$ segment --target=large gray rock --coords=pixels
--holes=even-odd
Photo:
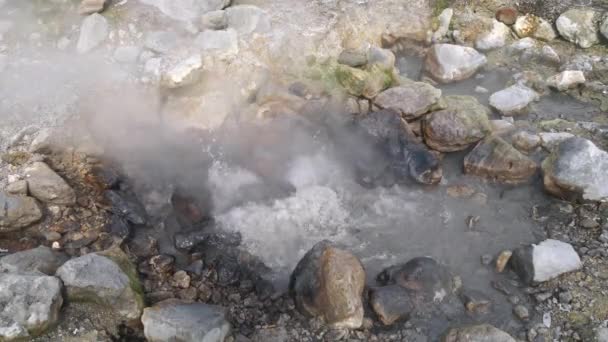
[[[517,84],[492,94],[489,99],[490,105],[504,115],[510,115],[508,116],[519,114],[525,111],[529,104],[538,99],[539,95],[533,90],[523,85]]]
[[[394,110],[398,112],[407,120],[413,120],[430,111],[437,105],[442,94],[440,90],[427,83],[419,82],[412,82],[386,90],[374,98],[374,103],[381,108]]]
[[[32,249],[14,253],[3,257],[0,260],[0,272],[18,273],[21,272],[40,272],[49,275],[54,275],[57,269],[67,260],[67,256],[61,253],[54,251],[50,248],[45,246],[39,246],[39,247]]]
[[[228,27],[233,28],[240,34],[265,33],[271,29],[270,17],[267,12],[256,6],[250,5],[235,5],[237,6],[232,6],[226,9],[226,12],[228,20]]]
[[[77,52],[82,54],[90,51],[97,47],[107,38],[109,31],[109,25],[106,19],[102,15],[95,13],[86,17],[83,21],[80,30],[79,39],[77,45]]]
[[[487,63],[486,57],[472,48],[449,44],[437,44],[429,49],[425,61],[425,71],[429,73],[435,80],[444,83],[448,83],[467,79],[473,75],[482,67]]]
[[[542,165],[545,189],[552,194],[562,198],[579,197],[589,200],[603,200],[608,199],[608,153],[600,149],[590,141],[582,138],[574,137],[562,141],[554,150],[550,156],[546,158]]]
[[[505,332],[495,327],[488,324],[483,324],[479,325],[475,325],[449,329],[441,339],[441,342],[516,342],[516,340]]]
[[[407,290],[400,286],[396,285],[389,285],[370,289],[370,304],[376,314],[384,325],[390,325],[400,319],[408,317],[414,308],[414,304]]]
[[[147,340],[151,342],[177,341],[186,342],[197,342],[201,341],[210,342],[223,342],[230,332],[231,328],[230,324],[227,320],[225,310],[221,307],[199,303],[184,303],[172,300],[168,300],[151,307],[145,308],[141,320],[144,327],[144,334]]]
[[[570,244],[556,240],[548,239],[537,245],[533,244],[528,246],[521,247],[515,250],[511,258],[510,262],[513,268],[523,281],[529,284],[547,281],[559,276],[559,275],[577,270],[582,268],[582,263],[580,258],[574,249]]]
[[[0,191],[0,232],[8,232],[18,230],[26,227],[38,221],[42,218],[42,213],[38,204],[34,198],[23,196],[17,196],[9,195],[4,192]]]
[[[107,257],[96,254],[88,254],[81,257],[69,260],[58,269],[56,274],[63,282],[66,289],[66,293],[69,300],[89,302],[105,305],[122,317],[129,320],[139,319],[143,308],[143,300],[140,285],[136,274],[127,273],[114,261]]]
[[[433,149],[443,152],[452,152],[466,149],[470,145],[477,142],[482,139],[491,132],[491,126],[488,118],[489,110],[478,102],[474,97],[468,96],[449,96],[445,98],[448,109],[437,111],[425,116],[422,122],[422,129],[426,144]]]
[[[592,9],[576,8],[572,8],[561,15],[556,21],[556,26],[561,36],[567,40],[578,45],[582,48],[588,48],[598,43],[599,42],[598,25],[597,23],[599,14]]]
[[[46,164],[42,162],[36,162],[24,170],[28,176],[28,183],[30,194],[39,200],[50,204],[61,205],[73,205],[76,200],[76,196],[74,190],[56,173]]]
[[[327,241],[322,241],[314,246],[300,261],[291,275],[289,289],[299,311],[310,316],[323,318],[327,323],[335,327],[351,328],[356,329],[362,325],[364,312],[362,300],[362,296],[365,283],[365,272],[361,263],[355,256],[348,252],[337,248]]]
[[[224,8],[230,4],[231,0],[140,0],[140,2],[156,7],[159,10],[165,15],[173,19],[181,21],[187,21],[191,22],[199,18],[201,15],[210,11],[219,10]]]
[[[7,341],[28,339],[42,333],[57,322],[63,299],[61,293],[61,282],[57,278],[37,273],[0,273],[0,315],[0,340]]]

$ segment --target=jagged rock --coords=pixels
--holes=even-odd
[[[265,33],[271,30],[271,24],[270,17],[267,12],[256,6],[250,5],[235,5],[237,6],[232,6],[226,9],[228,20],[228,27],[235,29],[240,35],[243,35],[255,33]]]
[[[329,324],[335,327],[351,328],[356,329],[362,325],[364,313],[362,299],[363,290],[365,285],[365,272],[361,263],[355,256],[348,252],[335,247],[328,241],[322,241],[314,246],[301,260],[292,273],[289,286],[290,292],[296,303],[297,308],[303,313],[315,317],[321,317]]]
[[[42,218],[42,212],[37,202],[34,198],[23,196],[18,196],[8,195],[4,192],[0,192],[0,232],[10,232],[24,228],[38,221]]]
[[[535,91],[523,85],[517,84],[497,92],[491,95],[489,101],[491,106],[504,115],[512,116],[524,112],[531,102],[538,100],[539,96]]]
[[[560,197],[581,197],[588,200],[604,200],[608,198],[608,153],[600,149],[590,141],[579,137],[574,137],[563,141],[554,150],[542,163],[542,167],[545,189],[550,193]]]
[[[0,340],[7,341],[30,339],[42,333],[57,322],[59,317],[59,311],[63,302],[61,292],[62,284],[57,278],[37,273],[0,273],[0,306],[2,310],[0,314]]]
[[[3,257],[0,260],[0,272],[16,273],[27,272],[40,272],[49,275],[54,275],[57,269],[67,260],[67,255],[54,251],[48,247],[44,246],[39,246],[39,247],[32,249],[14,253]]]
[[[227,28],[228,24],[228,18],[225,10],[216,10],[215,11],[211,11],[204,14],[201,18],[201,27],[204,31],[206,29],[213,30],[223,30]]]
[[[390,73],[376,66],[371,67],[369,70],[364,70],[343,65],[340,64],[336,69],[335,74],[338,81],[346,91],[348,93],[354,96],[362,96],[368,98],[374,98],[381,92],[391,86],[393,80]]]
[[[487,63],[486,57],[472,48],[449,44],[436,44],[430,48],[427,54],[424,67],[427,72],[436,80],[443,83],[448,83],[467,79],[473,75],[482,67]]]
[[[90,302],[107,306],[122,317],[128,320],[139,319],[143,308],[143,298],[136,272],[131,271],[126,272],[114,261],[108,257],[97,254],[88,254],[81,257],[69,260],[58,269],[56,274],[64,283],[68,300]]]
[[[413,120],[430,111],[437,106],[442,94],[440,90],[427,83],[421,82],[412,82],[386,90],[374,98],[374,103],[381,108],[394,110],[398,112],[407,120]]]
[[[423,118],[422,127],[426,144],[433,149],[443,152],[452,152],[466,149],[471,144],[477,142],[482,139],[491,132],[491,129],[488,117],[488,109],[477,101],[474,97],[466,96],[449,96],[445,98],[448,108],[443,110],[431,113]]]
[[[109,25],[106,19],[102,15],[95,13],[86,17],[83,21],[80,30],[79,39],[77,45],[77,52],[83,54],[93,50],[107,38],[109,31]]]
[[[176,341],[191,342],[203,341],[208,342],[223,342],[230,333],[231,329],[230,323],[227,321],[226,312],[223,308],[216,306],[200,303],[186,303],[173,300],[167,300],[157,304],[152,307],[145,308],[141,318],[144,328],[144,334],[147,340],[151,342]]]
[[[496,20],[497,20],[507,25],[513,25],[516,21],[518,16],[518,12],[517,9],[510,7],[505,7],[498,10],[495,15]]]
[[[166,73],[162,77],[162,84],[166,87],[171,89],[183,87],[191,85],[199,81],[203,63],[201,56],[196,54],[181,61],[168,69]],[[209,31],[213,33],[217,31]]]
[[[465,157],[464,164],[465,173],[472,174],[492,180],[505,183],[518,183],[527,181],[536,171],[537,167],[536,163],[498,136],[490,136],[483,140]]]
[[[36,162],[24,170],[28,177],[28,185],[30,194],[34,197],[43,202],[56,205],[73,205],[76,200],[76,196],[74,190],[56,173],[46,164],[42,162]]]
[[[235,55],[239,52],[237,33],[233,28],[229,28],[225,30],[205,30],[198,35],[195,41],[195,44],[202,49],[201,50],[207,54],[211,54],[220,58],[227,58]]]
[[[370,289],[370,303],[374,311],[378,316],[384,325],[390,325],[402,318],[407,318],[414,309],[414,305],[407,290],[397,285],[391,285],[380,287]]]
[[[598,13],[593,10],[589,9],[573,8],[560,15],[556,22],[556,26],[561,36],[567,40],[578,45],[580,48],[588,48],[598,43],[599,39],[597,20]]]
[[[87,15],[95,13],[98,13],[103,11],[108,2],[108,0],[84,0],[80,3],[79,8],[79,14],[83,15]]]
[[[493,21],[492,29],[488,32],[479,35],[475,43],[475,47],[479,50],[483,50],[481,51],[496,49],[505,46],[507,41],[511,34],[511,29],[500,21],[494,20]]]
[[[527,14],[527,15],[518,17],[513,27],[514,31],[516,32],[517,36],[521,38],[530,37],[538,39],[545,41],[550,41],[556,38],[557,35],[551,23],[544,19],[532,14]]]
[[[516,340],[505,332],[495,327],[488,324],[483,324],[479,325],[475,325],[449,329],[441,339],[441,342],[516,342]]]
[[[567,70],[562,72],[547,79],[547,85],[556,89],[560,91],[563,91],[574,88],[581,84],[584,84],[586,81],[583,71],[577,71]]]
[[[548,281],[562,274],[574,271],[582,268],[582,263],[579,256],[570,244],[556,240],[548,239],[536,245],[534,244],[518,248],[513,253],[511,260],[511,265],[515,271],[523,281],[529,284]]]

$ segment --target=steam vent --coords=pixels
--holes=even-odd
[[[0,0],[0,341],[85,342],[608,342],[608,2],[595,0]]]

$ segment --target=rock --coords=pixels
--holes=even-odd
[[[397,285],[389,285],[370,289],[370,303],[374,311],[384,325],[390,325],[402,318],[407,318],[413,310],[414,306],[407,290]]]
[[[488,324],[481,324],[449,329],[441,338],[441,342],[516,342],[515,339],[505,332]]]
[[[134,46],[121,46],[115,50],[113,55],[113,59],[120,63],[131,64],[136,63],[141,53],[141,48]]]
[[[144,328],[144,334],[147,340],[151,342],[176,341],[191,342],[203,341],[207,342],[223,342],[230,333],[231,329],[230,323],[227,320],[225,310],[221,307],[199,303],[185,303],[174,300],[166,300],[152,307],[145,308],[141,318]]]
[[[250,5],[235,5],[237,6],[232,6],[226,9],[227,19],[228,17],[228,27],[235,29],[240,35],[245,35],[254,33],[265,33],[271,30],[271,26],[270,17],[267,12],[256,6]]]
[[[437,81],[444,83],[448,83],[467,79],[473,75],[482,67],[487,63],[486,57],[472,48],[449,44],[436,44],[430,48],[425,59],[424,69]]]
[[[560,91],[565,91],[577,87],[577,86],[585,83],[586,81],[583,71],[577,71],[567,70],[562,72],[547,79],[547,85],[556,89]]]
[[[381,92],[389,87],[393,82],[391,74],[377,67],[373,67],[369,70],[363,70],[343,65],[338,65],[335,72],[337,80],[348,93],[354,96],[362,96],[368,98],[374,98]]]
[[[134,199],[123,196],[118,191],[110,190],[104,191],[104,201],[110,206],[109,210],[116,215],[135,225],[142,225],[146,223],[147,219],[145,210],[141,206],[139,202]]]
[[[380,48],[375,46],[371,46],[367,52],[367,64],[371,66],[376,66],[383,70],[389,71],[393,70],[395,66],[396,58],[395,54],[391,50]]]
[[[23,180],[19,180],[12,183],[8,184],[5,190],[7,194],[16,195],[27,196],[28,192],[28,186],[27,181]]]
[[[225,30],[205,30],[198,35],[195,41],[196,46],[200,47],[203,52],[207,54],[212,54],[220,58],[227,58],[236,55],[239,51],[237,33],[233,28],[229,28]]]
[[[57,270],[56,274],[64,283],[68,300],[90,302],[107,306],[123,318],[129,320],[139,319],[143,308],[143,297],[136,273],[125,273],[117,263],[109,258],[98,254],[89,254],[67,261]]]
[[[255,331],[251,338],[250,342],[281,342],[289,340],[289,334],[287,330],[283,327],[273,327],[269,328],[263,328]],[[240,342],[249,342],[249,340],[244,340]],[[239,342],[239,339],[237,337],[236,342]]]
[[[425,116],[422,120],[422,128],[426,144],[433,149],[443,152],[452,152],[466,149],[470,145],[477,142],[482,139],[491,132],[491,129],[488,117],[489,112],[487,108],[479,103],[474,97],[468,96],[449,96],[445,98],[448,108],[443,110],[437,111]]]
[[[0,273],[0,305],[3,309],[0,313],[0,340],[8,341],[28,339],[41,334],[58,321],[59,313],[63,300],[61,293],[62,284],[57,278],[37,273]]]
[[[516,53],[528,53],[526,52],[533,53],[537,49],[539,44],[536,40],[532,38],[527,37],[518,40],[510,45],[509,48],[510,51]]]
[[[17,196],[9,195],[4,192],[0,192],[0,232],[9,232],[18,230],[29,226],[38,221],[42,218],[42,212],[37,202],[34,198],[23,196]]]
[[[56,271],[68,258],[62,253],[55,252],[48,247],[44,246],[39,246],[39,247],[32,249],[14,253],[3,257],[0,260],[0,272],[17,273],[21,273],[26,272],[30,273],[35,272],[39,272],[48,275],[54,275]]]
[[[546,45],[542,47],[541,52],[541,57],[542,61],[543,61],[550,64],[558,65],[561,63],[561,59],[559,55],[551,46],[547,45]]]
[[[28,177],[28,183],[30,194],[34,197],[43,202],[56,205],[73,205],[76,201],[76,196],[74,190],[56,173],[46,164],[42,162],[36,162],[24,170]]]
[[[146,48],[157,53],[164,54],[168,54],[178,47],[179,41],[179,36],[175,32],[171,31],[153,31],[146,33],[143,43]]]
[[[505,7],[498,10],[495,15],[496,20],[497,20],[507,25],[512,25],[515,23],[518,16],[518,12],[517,9],[510,7]]]
[[[500,119],[502,120],[490,120],[490,124],[493,133],[502,133],[507,132],[515,128],[512,122],[506,120]]]
[[[516,317],[521,320],[524,321],[528,320],[530,316],[529,314],[529,310],[523,305],[517,305],[513,308],[513,312]]]
[[[87,53],[95,48],[107,38],[109,31],[109,25],[106,19],[100,14],[95,13],[86,17],[83,21],[81,26],[79,39],[77,45],[77,52],[81,54]]]
[[[517,84],[492,94],[489,99],[490,105],[504,115],[510,116],[523,113],[531,102],[538,100],[539,96],[535,91],[523,85]]]
[[[607,39],[608,39],[608,16],[604,16],[604,18],[601,23],[600,27],[600,31],[604,38]],[[607,339],[608,341],[608,336]]]
[[[484,51],[489,50],[500,48],[506,45],[507,41],[511,35],[511,29],[500,21],[494,20],[491,31],[479,35],[475,43],[476,49]]]
[[[574,271],[582,268],[582,263],[579,256],[570,244],[556,240],[548,239],[536,245],[534,244],[518,248],[514,252],[511,260],[511,264],[516,272],[523,281],[529,284],[547,281],[557,277],[562,274]]]
[[[598,14],[594,10],[581,8],[573,8],[560,15],[556,22],[556,26],[558,31],[562,37],[571,42],[576,44],[582,48],[588,48],[598,43],[599,39],[597,23],[597,18]]]
[[[541,138],[539,135],[531,133],[527,131],[521,131],[513,135],[512,140],[513,146],[522,152],[527,153],[533,151],[541,145]]]
[[[201,18],[201,27],[204,31],[206,29],[213,30],[223,30],[227,28],[228,24],[228,18],[225,10],[217,10],[215,11],[211,11],[204,14]]]
[[[501,274],[504,270],[507,264],[512,256],[512,251],[508,250],[506,250],[501,252],[498,256],[496,260],[496,271]]]
[[[171,89],[183,87],[191,85],[199,81],[200,79],[200,75],[203,64],[201,56],[197,54],[189,57],[186,59],[181,61],[170,68],[162,77],[162,82],[164,86]],[[214,30],[209,32],[215,32]]]
[[[187,0],[140,0],[141,2],[155,7],[165,15],[173,19],[182,21],[191,22],[199,18],[199,16],[210,11],[219,10],[223,9],[230,4],[231,0],[203,0],[199,1]]]
[[[490,312],[491,301],[485,294],[479,291],[473,290],[464,290],[461,294],[461,298],[468,312],[474,314],[484,314]]]
[[[525,182],[536,172],[537,167],[536,163],[509,144],[501,138],[497,136],[490,136],[483,140],[465,157],[464,164],[465,173],[472,174],[492,180],[509,184]]]
[[[438,17],[439,24],[437,30],[433,34],[432,41],[436,43],[442,40],[446,36],[449,31],[450,25],[452,18],[454,12],[452,8],[445,8]]]
[[[367,54],[365,51],[354,49],[347,49],[342,51],[338,57],[338,63],[346,65],[352,67],[360,67],[366,65],[368,62]]]
[[[407,120],[413,120],[430,111],[437,106],[442,94],[440,90],[427,83],[421,82],[413,82],[386,90],[374,98],[374,104],[384,109],[391,109],[398,112]]]
[[[315,317],[322,317],[329,324],[337,328],[358,328],[362,325],[364,313],[362,299],[362,295],[365,284],[365,272],[361,263],[355,256],[348,252],[337,248],[327,241],[322,241],[314,246],[299,262],[291,276],[289,287],[290,293],[294,299],[297,307],[302,313]]]
[[[539,135],[541,139],[541,146],[547,150],[551,151],[558,146],[562,142],[568,139],[575,137],[572,133],[562,132],[540,132]]]
[[[56,137],[56,133],[53,129],[49,128],[43,128],[38,131],[35,137],[30,144],[29,151],[32,153],[38,153],[47,154],[53,151],[54,146],[58,144]]]
[[[79,8],[79,14],[84,15],[89,15],[94,13],[98,13],[103,11],[108,2],[108,0],[84,0],[80,3]]]
[[[513,27],[513,29],[517,35],[517,36],[521,38],[530,37],[538,39],[545,41],[550,41],[556,38],[557,35],[552,26],[550,22],[533,14],[529,14],[522,16],[518,17]]]
[[[597,331],[596,337],[598,342],[608,342],[608,328],[599,328]]]
[[[582,197],[583,199],[600,201],[608,198],[608,153],[600,149],[590,141],[582,138],[574,137],[561,142],[555,150],[543,161],[542,166],[543,176],[545,188],[549,193],[559,197]]]

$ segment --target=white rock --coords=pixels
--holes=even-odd
[[[563,132],[542,132],[538,134],[541,138],[541,146],[547,150],[551,150],[559,145],[561,142],[573,137],[575,136],[571,133]]]
[[[515,128],[514,124],[513,123],[506,120],[501,119],[499,120],[490,120],[490,125],[492,129],[492,132],[496,133],[500,133],[504,132],[509,131]]]
[[[604,328],[599,328],[597,332],[597,342],[608,342],[608,328],[606,328],[602,327]]]
[[[239,34],[264,33],[270,31],[271,27],[270,17],[267,12],[256,6],[250,5],[235,5],[237,6],[232,6],[226,9],[226,13],[228,18],[228,26],[235,29]]]
[[[480,50],[490,50],[500,48],[506,45],[506,43],[511,34],[511,29],[506,25],[494,19],[492,29],[488,32],[480,35],[477,39],[475,43],[475,47]]]
[[[79,8],[79,13],[82,15],[87,15],[100,12],[104,9],[108,2],[108,0],[83,0],[80,5]]]
[[[513,27],[514,30],[518,37],[523,38],[527,37],[531,37],[542,40],[546,41],[550,41],[556,38],[557,35],[550,22],[544,19],[539,17],[532,14],[528,14],[523,16],[518,17]]]
[[[528,105],[539,98],[538,94],[533,90],[523,85],[517,84],[497,92],[491,95],[489,99],[490,105],[501,113],[508,116],[521,113],[526,109]]]
[[[463,80],[470,77],[488,62],[485,56],[472,48],[449,44],[435,44],[428,52],[425,61],[425,69],[433,78],[442,83],[446,83]]]
[[[163,85],[169,88],[175,88],[187,86],[198,82],[200,78],[200,73],[203,66],[201,55],[193,55],[170,68],[163,76]]]
[[[586,80],[583,71],[566,70],[547,79],[547,85],[556,89],[560,91],[563,91],[574,88],[581,84],[584,84]]]
[[[434,32],[433,37],[433,42],[438,42],[442,39],[447,35],[452,18],[453,14],[453,8],[445,8],[438,17],[439,25],[438,29]]]
[[[586,9],[573,8],[562,14],[556,21],[556,26],[561,36],[567,40],[578,45],[582,48],[588,48],[598,43],[599,41],[598,28],[596,22],[596,16],[598,15],[594,10]]]
[[[561,59],[559,55],[551,46],[548,45],[544,45],[541,51],[541,56],[544,61],[550,63],[558,65],[561,63]]]
[[[235,29],[229,28],[226,30],[206,30],[200,33],[196,39],[195,44],[202,49],[205,55],[212,54],[220,58],[227,58],[235,55],[239,52],[237,33]]]
[[[77,52],[82,54],[91,51],[104,41],[107,37],[109,32],[109,25],[106,19],[101,14],[94,13],[84,19],[81,26],[79,39],[77,45]]]
[[[121,46],[123,47],[118,47],[115,51],[113,55],[114,60],[121,63],[130,64],[135,63],[138,59],[141,52],[141,49],[135,46]]]
[[[203,29],[222,30],[227,28],[228,22],[228,18],[226,14],[226,11],[222,10],[217,10],[215,11],[211,11],[203,15],[201,19],[201,28]]]
[[[230,0],[140,0],[142,3],[153,6],[160,10],[165,15],[173,19],[183,21],[193,21],[199,18],[203,14],[210,11],[223,9],[230,4]]]
[[[574,271],[582,268],[582,263],[580,258],[574,249],[570,244],[556,240],[548,239],[536,245],[527,246],[519,248],[515,251],[512,257],[513,264],[518,275],[527,283],[536,282],[544,282],[557,277],[562,274]]]
[[[538,43],[535,39],[528,37],[526,37],[518,40],[509,46],[509,49],[513,52],[522,52],[528,50],[535,49],[538,47]]]

